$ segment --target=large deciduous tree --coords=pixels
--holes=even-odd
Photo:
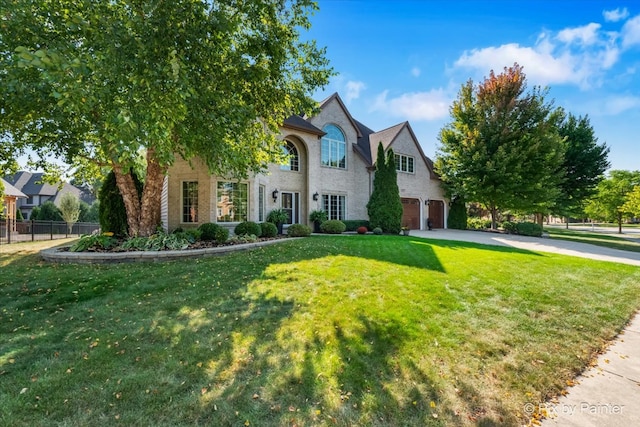
[[[331,73],[323,51],[312,41],[302,41],[300,32],[310,27],[309,15],[317,8],[312,0],[222,0],[213,2],[205,0],[138,0],[128,1],[90,0],[16,0],[0,5],[0,112],[0,134],[9,140],[15,153],[27,147],[43,156],[54,155],[73,165],[109,166],[113,171],[126,207],[130,235],[148,235],[154,232],[160,218],[161,189],[166,172],[177,155],[187,159],[199,156],[212,173],[239,177],[264,169],[267,162],[280,160],[281,152],[277,129],[289,115],[311,112],[315,105],[309,94],[315,89],[326,84]],[[147,157],[143,197],[138,197],[131,172],[141,151]]]
[[[586,200],[596,192],[597,184],[603,179],[605,171],[611,166],[608,160],[609,148],[604,144],[599,144],[588,117],[576,117],[569,113],[558,127],[559,135],[564,138],[565,148],[564,160],[560,171],[565,177],[559,184],[560,194],[551,210],[553,214],[565,217],[568,226],[569,217],[583,214]]]
[[[602,180],[597,187],[597,193],[586,203],[585,212],[592,219],[616,222],[618,225],[618,232],[622,235],[622,223],[625,218],[629,218],[634,215],[633,211],[626,209],[630,206],[625,205],[633,191],[640,186],[640,171],[614,170],[609,172],[608,177]]]
[[[488,77],[475,88],[471,79],[462,87],[450,110],[452,121],[441,130],[439,137],[440,143],[436,161],[436,167],[448,194],[484,204],[492,216],[492,228],[496,228],[496,219],[500,209],[510,209],[535,213],[547,212],[558,195],[559,168],[563,157],[563,145],[557,131],[559,113],[546,98],[546,91],[536,87],[527,93],[526,78],[521,67],[515,64],[496,75],[492,70]]]

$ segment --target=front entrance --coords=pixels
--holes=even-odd
[[[420,202],[418,199],[402,198],[401,201],[403,208],[403,212],[402,221],[401,225],[408,227],[411,229],[420,229]]]
[[[287,192],[282,192],[282,209],[288,214],[288,220],[284,223],[288,224],[292,224],[299,223],[300,200],[299,193]]]
[[[433,228],[444,228],[444,202],[440,200],[429,200],[429,207],[428,212],[429,210],[428,218],[431,220]]]

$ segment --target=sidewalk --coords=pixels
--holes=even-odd
[[[575,381],[576,385],[567,389],[568,393],[556,401],[543,406],[549,416],[540,423],[544,427],[560,426],[567,427],[615,427],[640,426],[640,314],[636,314],[627,326],[613,342],[607,351],[598,358],[595,366],[587,370]],[[600,247],[582,243],[542,238],[536,238],[480,232],[453,230],[411,231],[412,235],[426,238],[462,241],[493,245],[508,246],[534,251],[555,253],[640,266],[640,253],[636,253]]]

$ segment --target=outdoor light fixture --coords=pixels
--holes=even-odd
[[[425,205],[428,205],[426,206],[430,205],[430,199],[428,199],[425,201]]]
[[[278,196],[279,192],[278,189],[276,189],[272,192],[272,196],[274,203],[277,201]]]
[[[319,197],[319,193],[317,192],[315,192],[312,197],[313,197],[313,200],[316,201],[317,201]]]

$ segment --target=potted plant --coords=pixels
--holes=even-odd
[[[267,216],[267,222],[271,222],[277,226],[278,232],[279,235],[283,234],[282,227],[283,229],[283,225],[289,218],[287,213],[284,209],[278,208],[278,209],[271,210]]]
[[[402,233],[403,235],[408,236],[410,235],[410,228],[407,226],[403,226],[401,227]]]
[[[323,210],[314,210],[310,212],[309,216],[310,222],[311,220],[314,224],[314,233],[320,233],[320,227],[321,223],[327,220],[327,215],[325,211]]]

